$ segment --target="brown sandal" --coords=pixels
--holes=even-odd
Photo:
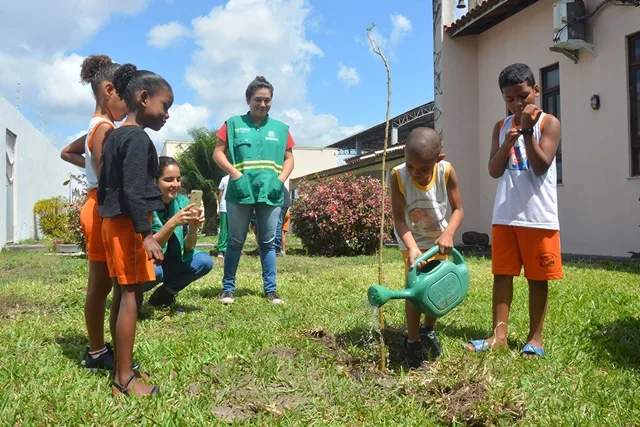
[[[124,394],[126,396],[130,396],[129,391],[129,386],[132,381],[136,378],[136,374],[134,372],[129,378],[126,382],[124,386],[123,386],[117,382],[116,383],[115,376],[112,381],[112,386],[115,387],[120,394]],[[159,393],[160,389],[159,386],[154,386],[150,394],[150,395],[154,395]]]

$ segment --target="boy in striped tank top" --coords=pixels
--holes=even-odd
[[[463,211],[456,173],[450,163],[444,161],[445,156],[441,151],[441,138],[435,130],[423,127],[414,129],[408,136],[405,147],[405,162],[393,169],[390,177],[392,206],[394,222],[394,232],[405,261],[405,278],[409,268],[413,268],[415,259],[434,245],[439,245],[440,253],[434,259],[446,259],[453,248],[453,238],[463,218]],[[425,315],[424,325],[420,326],[421,313],[411,302],[406,301],[405,308],[408,334],[405,343],[407,364],[411,368],[419,368],[427,358],[435,359],[440,353],[441,349],[434,330],[436,319]],[[452,212],[448,223],[446,219],[447,210],[450,205]],[[416,267],[421,268],[427,261]]]
[[[492,269],[494,276],[493,303],[494,334],[491,338],[471,341],[466,345],[470,351],[481,352],[494,348],[507,347],[507,328],[513,293],[513,276],[519,276],[523,265],[529,288],[529,305],[530,329],[526,344],[521,351],[523,358],[543,357],[542,330],[548,302],[548,281],[562,279],[563,273],[560,246],[556,185],[556,167],[555,158],[560,139],[560,123],[557,118],[540,110],[535,104],[539,89],[531,70],[526,64],[513,64],[503,70],[499,77],[499,86],[508,109],[515,114],[498,121],[493,131],[489,165],[489,174],[498,181],[493,213],[492,228]]]

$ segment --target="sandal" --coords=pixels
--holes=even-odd
[[[114,376],[112,382],[112,386],[115,387],[120,394],[124,394],[126,396],[130,396],[129,391],[129,386],[132,381],[136,378],[136,374],[134,373],[133,373],[126,382],[124,386],[123,386],[116,381]],[[150,391],[150,395],[154,395],[159,393],[160,389],[159,386],[154,386],[151,392]]]
[[[540,357],[544,357],[544,351],[542,348],[529,343],[527,343],[522,349],[520,354],[523,355],[532,355]]]
[[[141,371],[137,369],[132,369],[133,373],[136,378],[136,379],[140,379],[146,382],[150,380],[151,375],[150,372],[142,371]],[[111,371],[111,380],[113,381],[115,377],[115,371]]]
[[[149,372],[137,370],[138,369],[134,369],[133,372],[135,376],[137,379],[141,379],[144,381],[149,381],[151,375]]]
[[[484,352],[491,349],[491,345],[485,339],[482,339],[478,340],[472,340],[468,341],[468,344],[470,344],[474,347],[475,353],[479,353]],[[465,344],[461,346],[468,351],[472,351],[468,349]]]

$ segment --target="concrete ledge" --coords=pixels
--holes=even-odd
[[[199,249],[202,248],[210,249],[214,249],[216,248],[216,244],[212,243],[196,243],[196,245],[195,247]]]
[[[49,248],[45,245],[41,244],[9,244],[4,246],[3,250],[10,252],[47,252]]]

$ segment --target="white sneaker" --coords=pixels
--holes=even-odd
[[[230,304],[234,303],[234,294],[231,292],[223,292],[220,297],[220,302],[222,302],[224,304]]]

